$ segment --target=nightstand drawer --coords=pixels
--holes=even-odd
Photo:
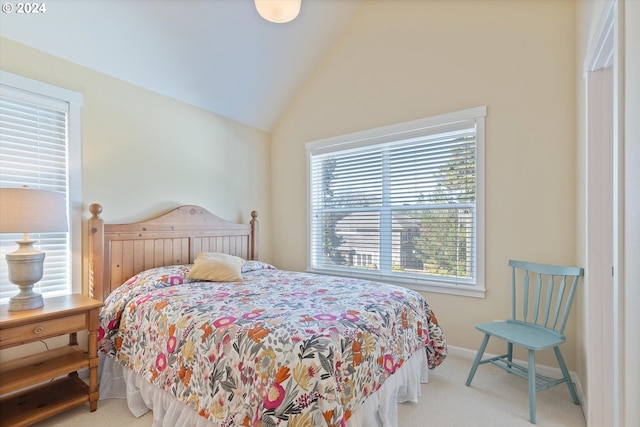
[[[0,330],[0,347],[25,342],[33,341],[46,338],[87,329],[87,315],[83,313],[65,317],[38,322],[26,325],[18,326]]]

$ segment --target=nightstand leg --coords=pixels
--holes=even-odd
[[[99,361],[97,353],[97,340],[98,318],[98,308],[90,311],[90,325],[88,339],[89,374],[89,396],[90,410],[91,412],[96,411],[99,397],[99,391],[97,374]]]

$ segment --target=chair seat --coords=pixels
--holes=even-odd
[[[565,337],[550,330],[531,324],[508,321],[503,322],[494,322],[484,323],[476,325],[476,329],[488,334],[531,350],[540,350],[555,347],[565,342]]]

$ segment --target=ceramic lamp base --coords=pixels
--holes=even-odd
[[[43,263],[45,258],[45,254],[32,248],[34,241],[26,239],[18,241],[19,249],[5,256],[8,266],[8,271],[9,281],[18,286],[20,290],[18,294],[10,298],[8,310],[13,311],[27,310],[42,307],[44,304],[42,296],[33,290],[33,286],[36,282],[40,281],[43,275]]]
[[[22,288],[21,293],[10,298],[8,309],[10,311],[19,311],[32,309],[42,307],[44,303],[42,295],[34,292],[30,289],[32,295],[22,295]]]

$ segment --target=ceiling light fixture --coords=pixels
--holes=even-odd
[[[254,0],[256,9],[263,18],[271,22],[278,23],[283,23],[290,22],[298,16],[301,6],[301,0]]]

